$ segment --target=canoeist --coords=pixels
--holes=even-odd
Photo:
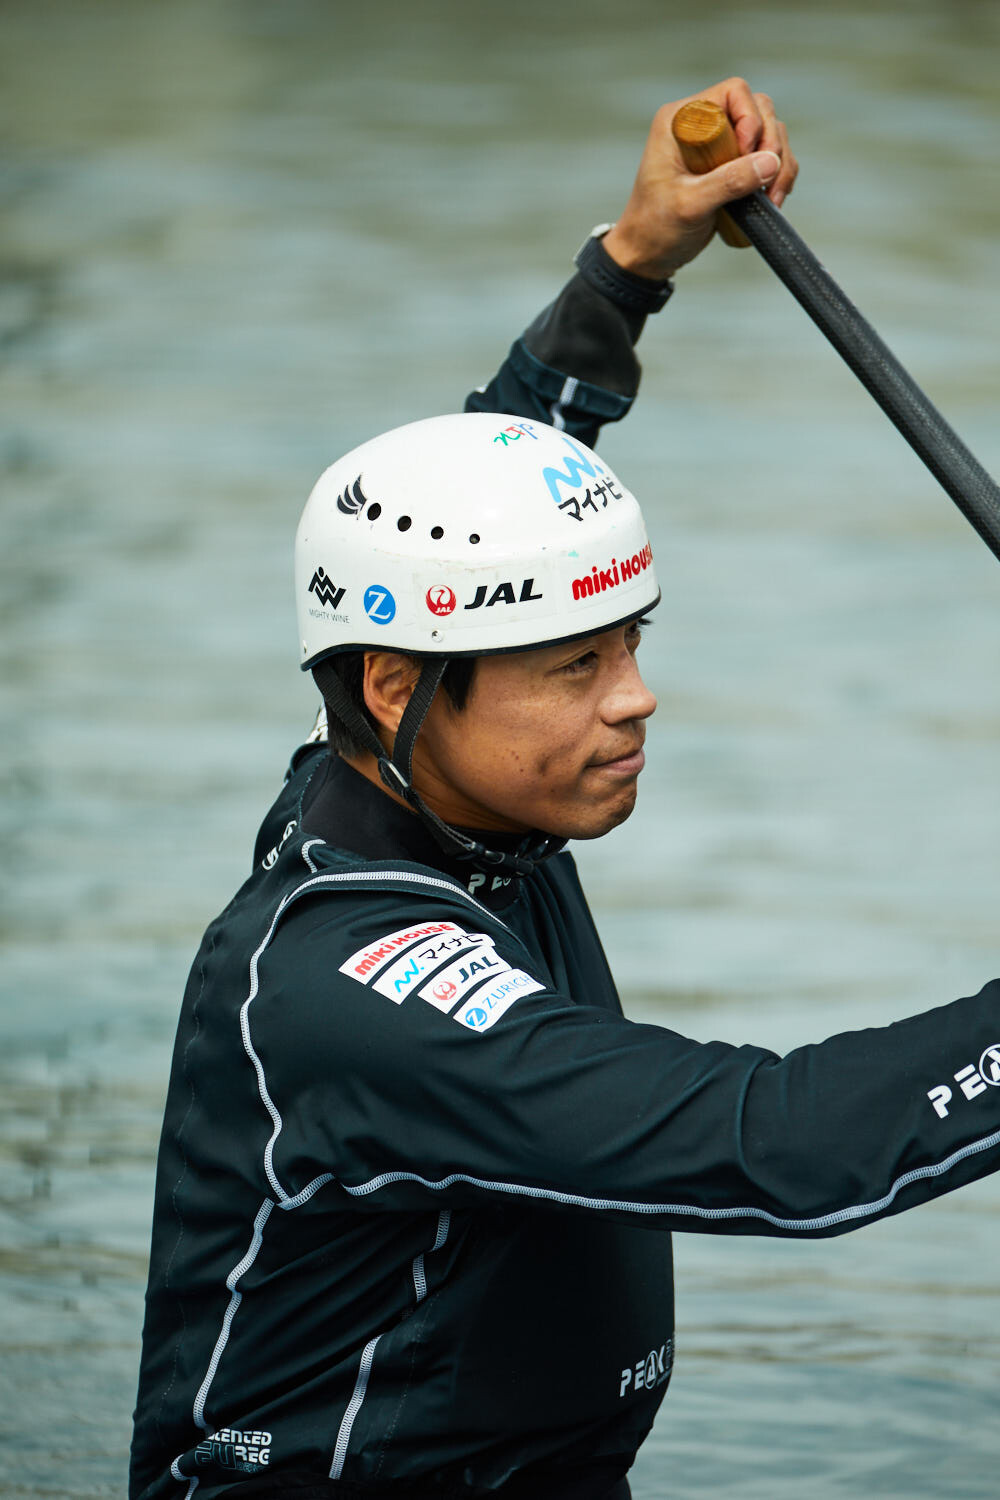
[[[160,1151],[131,1486],[132,1498],[326,1496],[618,1500],[670,1380],[673,1350],[671,1230],[812,1237],[835,1235],[951,1190],[1000,1165],[1000,985],[886,1029],[836,1037],[783,1058],[750,1046],[704,1043],[625,1019],[565,841],[604,835],[632,813],[653,700],[637,669],[643,621],[660,599],[655,564],[638,501],[592,446],[601,425],[626,414],[639,384],[634,347],[646,318],[668,300],[672,275],[708,242],[719,206],[762,185],[780,203],[797,171],[770,101],[735,79],[706,91],[734,120],[741,159],[698,179],[684,172],[669,130],[675,104],[657,114],[631,197],[615,228],[594,231],[567,286],[515,344],[495,379],[468,399],[467,410],[387,432],[334,463],[319,480],[304,511],[295,550],[300,664],[316,676],[326,721],[294,755],[287,781],[260,829],[251,877],[206,934],[183,1003]]]

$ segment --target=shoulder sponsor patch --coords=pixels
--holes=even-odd
[[[445,1013],[451,1012],[467,994],[486,981],[497,978],[503,972],[510,971],[511,966],[497,953],[491,941],[483,935],[476,935],[484,938],[483,945],[466,953],[435,976],[433,980],[419,990],[421,998]]]
[[[420,980],[433,972],[457,954],[483,944],[493,946],[486,934],[469,933],[460,929],[447,935],[438,934],[409,948],[402,957],[394,962],[372,982],[372,988],[398,1003],[415,989]]]
[[[457,934],[465,931],[455,923],[444,921],[428,923],[401,929],[386,935],[351,955],[340,967],[340,972],[365,984],[369,983],[372,977],[403,950],[423,940],[443,934]]]
[[[397,929],[354,953],[340,967],[340,972],[400,1005],[411,993],[474,1032],[488,1030],[521,995],[543,990],[546,986],[521,969],[514,969],[496,950],[494,938],[487,933],[470,931],[453,922],[444,921]]]
[[[496,981],[482,986],[457,1011],[454,1018],[470,1030],[481,1032],[489,1029],[521,996],[545,989],[544,985],[523,970],[512,969]]]

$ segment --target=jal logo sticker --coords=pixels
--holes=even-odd
[[[511,971],[511,966],[497,954],[492,941],[486,934],[470,934],[470,939],[474,937],[480,939],[480,946],[464,955],[439,973],[430,983],[418,991],[420,997],[444,1013],[452,1011],[458,1003],[481,985]]]
[[[461,1024],[474,1032],[483,1032],[493,1026],[520,997],[542,990],[546,987],[523,970],[513,969],[497,982],[480,988],[472,999],[460,1007],[453,1017]]]
[[[345,588],[339,587],[332,583],[322,566],[315,571],[307,592],[315,594],[320,603],[336,610],[345,594]]]
[[[442,617],[451,615],[457,606],[457,599],[453,590],[445,585],[436,585],[427,590],[426,597],[427,607],[434,616]]]
[[[509,581],[501,582],[491,590],[485,585],[478,586],[472,601],[464,606],[467,611],[484,607],[489,608],[499,603],[509,604],[533,602],[543,599],[543,594],[534,592],[534,578],[521,580],[519,594],[515,595],[514,584]]]
[[[450,981],[443,979],[436,981],[421,992],[421,996],[437,1007],[446,1012],[450,1010],[457,1001],[459,992],[457,986]]]
[[[970,1101],[985,1093],[988,1087],[1000,1088],[1000,1044],[991,1044],[981,1055],[978,1065],[968,1064],[952,1076],[965,1098]],[[949,1106],[953,1098],[953,1091],[949,1085],[941,1084],[928,1091],[927,1096],[939,1118],[945,1119],[950,1115]]]
[[[375,623],[381,625],[390,623],[394,618],[396,611],[396,603],[390,591],[381,585],[371,585],[366,588],[363,598],[364,609],[369,618]]]

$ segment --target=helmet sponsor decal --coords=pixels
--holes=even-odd
[[[617,481],[607,473],[602,481],[591,488],[586,488],[582,497],[572,496],[560,503],[559,509],[567,512],[574,520],[581,521],[585,519],[584,511],[589,510],[598,515],[601,509],[607,508],[608,497],[618,500],[623,498],[623,490],[615,488]],[[597,500],[602,502],[599,510]]]
[[[523,970],[513,968],[495,983],[481,987],[472,999],[460,1006],[454,1017],[461,1025],[475,1032],[482,1032],[490,1028],[521,996],[545,989],[544,985]]]
[[[563,439],[568,452],[563,469],[549,465],[542,468],[542,477],[559,509],[578,522],[584,521],[588,511],[596,515],[608,507],[608,499],[621,500],[624,493],[614,475],[607,470],[564,434]],[[595,481],[592,485],[584,485],[584,478]],[[564,491],[572,492],[567,496]]]
[[[572,580],[572,598],[576,601],[591,597],[628,582],[637,577],[651,565],[652,559],[651,547],[648,541],[644,549],[630,558],[618,560],[613,557],[607,569],[592,565],[590,574]]]
[[[493,439],[494,444],[499,443],[505,448],[525,435],[535,441],[539,440],[531,424],[527,422],[521,422],[509,426],[496,435]]]
[[[376,624],[389,624],[395,616],[396,610],[396,602],[390,591],[382,585],[371,585],[366,588],[363,598],[364,609],[369,618]]]
[[[315,594],[321,604],[329,606],[333,609],[337,609],[346,591],[344,587],[339,587],[331,582],[323,567],[319,566],[314,573],[307,592]]]
[[[545,466],[542,471],[542,477],[548,486],[552,498],[557,505],[561,502],[560,485],[564,486],[566,490],[575,490],[580,486],[582,477],[596,478],[604,475],[605,470],[595,462],[571,439],[564,434],[563,440],[568,451],[564,470],[551,466]]]
[[[360,474],[352,484],[347,486],[337,499],[337,509],[343,513],[357,518],[368,501],[361,487],[361,478]]]
[[[457,599],[453,590],[448,585],[434,585],[426,591],[426,604],[431,613],[440,617],[447,616],[453,613],[457,604]]]
[[[499,603],[511,604],[532,602],[540,600],[544,597],[542,593],[534,593],[534,578],[521,580],[519,593],[515,595],[514,584],[508,581],[502,582],[490,590],[487,585],[479,585],[471,602],[462,606],[466,610],[472,610],[484,607],[488,608]]]

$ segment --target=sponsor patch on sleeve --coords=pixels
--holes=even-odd
[[[483,946],[468,952],[435,976],[431,982],[419,990],[420,996],[441,1011],[449,1013],[471,992],[486,981],[497,978],[501,973],[510,971],[511,967],[496,951],[491,941],[483,935],[476,935],[484,938]]]
[[[521,969],[515,969],[496,951],[494,939],[487,933],[468,931],[454,922],[444,921],[397,929],[354,953],[340,967],[340,972],[400,1005],[411,993],[470,1030],[487,1031],[521,996],[545,989],[545,985]]]
[[[365,984],[403,950],[423,940],[440,935],[463,933],[463,929],[454,923],[445,921],[429,923],[401,929],[386,935],[351,955],[340,967],[340,972]]]
[[[495,981],[481,986],[455,1013],[454,1018],[470,1030],[481,1032],[488,1029],[522,996],[545,989],[544,985],[523,970],[512,969]]]

